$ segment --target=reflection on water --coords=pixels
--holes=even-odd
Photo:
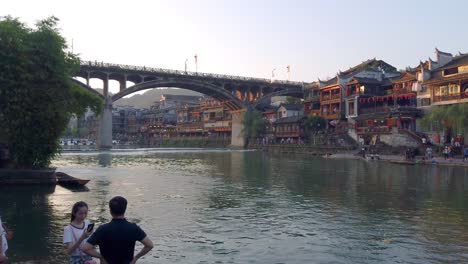
[[[131,151],[68,153],[53,161],[59,170],[81,178],[90,178],[89,192],[74,192],[58,186],[54,189],[33,188],[0,190],[0,207],[4,217],[15,229],[16,235],[11,244],[10,256],[15,263],[33,260],[37,263],[66,263],[61,244],[63,227],[68,223],[72,204],[81,199],[90,205],[90,220],[99,224],[109,220],[107,201],[115,195],[124,195],[129,201],[128,218],[142,226],[155,241],[156,249],[140,263],[311,263],[431,263],[468,262],[468,190],[468,170],[461,168],[422,166],[408,166],[347,160],[328,160],[298,155],[271,155],[258,152],[246,152],[192,149],[183,151],[172,149],[157,150],[148,149]]]
[[[110,153],[99,153],[97,159],[98,157],[98,164],[103,167],[109,167],[111,165],[112,161],[112,154]]]

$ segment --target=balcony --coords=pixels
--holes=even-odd
[[[359,110],[359,114],[370,114],[374,113],[389,112],[391,111],[391,107],[386,106],[384,107],[379,107],[361,108]]]
[[[337,93],[338,94],[326,94],[321,96],[321,101],[324,101],[337,99],[341,99],[341,94]]]
[[[468,96],[464,96],[459,94],[452,94],[452,95],[434,96],[433,101],[434,103],[439,102],[454,100],[458,100],[468,98]]]
[[[328,114],[324,113],[323,115],[322,113],[322,117],[329,120],[336,120],[341,118],[341,114],[339,113],[334,113]]]
[[[300,137],[301,135],[301,131],[290,131],[286,132],[276,132],[275,136],[278,137],[284,137],[282,138],[291,137]]]
[[[397,89],[388,90],[387,92],[387,94],[390,90],[392,94],[404,94],[413,93],[413,90],[412,92],[411,87],[407,87],[403,88]]]
[[[320,101],[320,97],[318,96],[310,96],[306,97],[304,101],[307,102],[318,102]]]

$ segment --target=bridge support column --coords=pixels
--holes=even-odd
[[[119,91],[121,92],[126,89],[127,76],[125,73],[124,77],[120,82],[120,87]]]
[[[244,126],[243,124],[244,114],[246,111],[246,109],[240,109],[242,110],[233,111],[231,112],[232,116],[232,121],[231,142],[231,146],[235,148],[243,148],[245,143],[245,138],[243,134],[243,130]]]
[[[87,86],[90,86],[90,74],[88,71],[86,77],[86,82]]]
[[[101,150],[108,150],[112,148],[112,101],[111,97],[106,97],[104,103],[103,109],[100,118],[99,136],[98,147]]]
[[[103,79],[103,93],[104,97],[108,98],[106,97],[108,97],[109,89],[109,77],[107,74],[105,79]]]

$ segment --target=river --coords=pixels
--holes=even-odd
[[[9,256],[13,263],[66,263],[62,242],[63,227],[68,224],[73,203],[82,199],[90,205],[89,219],[98,225],[109,220],[108,200],[116,195],[124,195],[129,201],[127,218],[141,226],[155,243],[155,249],[138,263],[455,263],[468,262],[468,169],[451,167],[411,166],[354,160],[340,160],[316,158],[303,155],[275,155],[252,151],[178,149],[142,149],[100,153],[96,152],[64,153],[52,162],[57,169],[77,177],[92,179],[88,185],[89,191],[75,191],[63,188],[14,187],[0,188],[0,210],[4,218],[15,231],[14,240],[10,241]]]

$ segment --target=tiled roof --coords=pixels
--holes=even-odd
[[[358,83],[367,84],[380,84],[383,82],[373,78],[358,77],[354,77],[347,83],[350,83],[354,81],[357,81]]]
[[[454,56],[450,53],[441,51],[436,48],[436,50],[435,48],[436,52],[441,54],[449,56]]]
[[[314,81],[314,82],[306,84],[304,88],[307,89],[314,88],[319,86],[319,82],[318,81]]]
[[[345,71],[340,72],[340,75],[347,75],[354,74],[358,71],[372,69],[372,70],[376,70],[380,67],[384,69],[385,71],[390,72],[395,72],[396,68],[382,60],[378,60],[374,58],[365,61]]]
[[[339,82],[337,82],[337,78],[336,76],[326,81],[323,81],[319,80],[320,85],[323,87],[324,87],[336,84]]]
[[[303,107],[303,105],[301,104],[289,103],[291,104],[282,104],[278,107],[281,107],[282,106],[288,110],[295,110],[297,111],[302,109]]]
[[[275,124],[293,123],[296,123],[300,121],[305,117],[301,115],[302,116],[295,116],[280,118],[275,121]]]
[[[399,76],[395,78],[391,78],[391,82],[393,83],[397,83],[406,81],[416,79],[416,76],[413,74],[408,72],[404,72]]]
[[[445,69],[459,66],[464,65],[468,65],[468,54],[463,54],[461,55],[455,56],[452,61],[448,63],[442,67],[435,69],[437,70],[441,70]]]

